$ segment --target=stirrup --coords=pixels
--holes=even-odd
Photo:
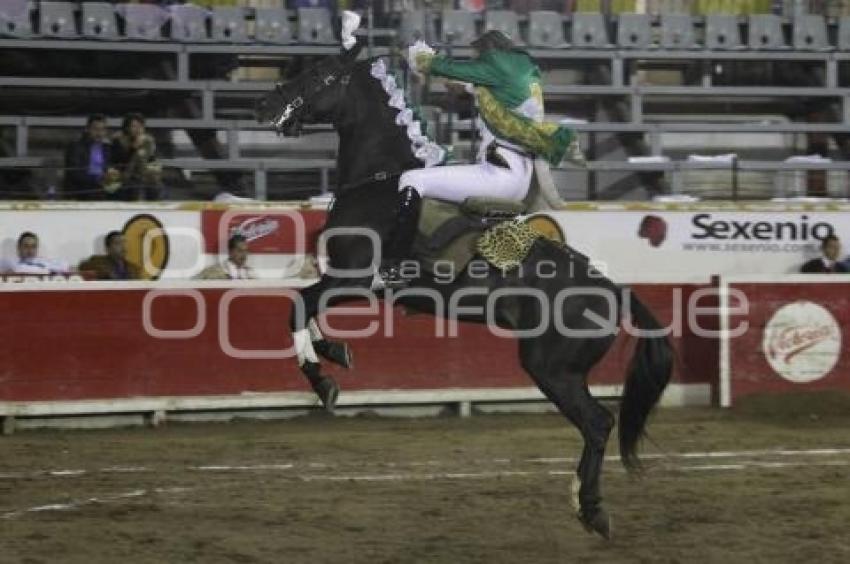
[[[393,264],[385,267],[381,267],[378,273],[385,288],[400,288],[408,286],[409,282],[402,274],[400,264]]]

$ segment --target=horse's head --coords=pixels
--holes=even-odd
[[[338,55],[327,56],[292,80],[285,83],[278,83],[275,88],[256,102],[256,117],[259,122],[272,125],[283,135],[297,135],[303,123],[333,123],[338,112],[338,107],[344,96],[359,49],[356,48]]]

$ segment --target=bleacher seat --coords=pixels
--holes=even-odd
[[[330,13],[326,8],[298,8],[298,38],[300,43],[311,44],[331,44],[336,43],[334,36]]]
[[[147,41],[154,41],[163,39],[163,26],[168,18],[168,14],[165,10],[155,5],[143,4],[126,4],[117,6],[119,13],[124,19],[124,35],[127,39]]]
[[[721,14],[710,14],[706,16],[705,33],[705,47],[712,50],[732,50],[742,48],[741,36],[737,17],[733,15]]]
[[[827,36],[826,22],[823,16],[817,15],[800,15],[795,18],[794,23],[794,48],[800,50],[824,50],[830,47]]]
[[[398,39],[401,46],[406,46],[411,44],[420,39],[427,42],[433,42],[437,37],[435,20],[429,12],[425,10],[409,10],[402,13],[400,22]]]
[[[247,42],[248,39],[247,26],[244,13],[242,7],[217,7],[212,10],[211,21],[211,36],[214,41],[225,42]]]
[[[207,25],[208,12],[204,7],[188,4],[186,5],[175,5],[170,8],[171,19],[170,36],[173,39],[184,42],[199,42],[209,40]]]
[[[0,2],[0,37],[26,38],[31,37],[33,33],[31,17],[31,13],[33,8],[32,2],[21,0],[15,0],[10,2]]]
[[[838,34],[838,49],[842,51],[850,51],[850,16],[844,16],[839,19]]]
[[[601,13],[574,13],[572,17],[572,45],[577,48],[602,48],[611,47],[605,20]]]
[[[40,3],[39,26],[39,32],[41,36],[56,38],[75,38],[78,36],[74,11],[76,6],[69,2],[43,1]]]
[[[520,34],[518,14],[511,10],[489,10],[485,12],[484,25],[484,31],[495,30],[501,31],[507,35],[519,46],[523,44],[522,38]]]
[[[444,10],[442,14],[442,30],[441,39],[444,44],[450,43],[455,46],[467,46],[477,37],[474,14],[466,10]]]
[[[618,17],[617,43],[620,48],[643,49],[649,48],[652,44],[651,17],[649,14],[626,13],[621,13]]]
[[[82,4],[82,13],[81,24],[82,34],[85,38],[94,39],[115,39],[118,35],[118,29],[116,16],[114,6],[106,2],[86,2]]]
[[[293,42],[293,34],[287,13],[286,8],[256,8],[254,36],[257,41],[279,44],[288,44]]]
[[[756,50],[778,50],[787,48],[782,28],[782,20],[778,15],[770,14],[756,14],[749,16],[749,48]]]
[[[676,14],[662,14],[661,19],[661,46],[666,49],[691,49],[697,47],[693,20],[690,15]]]
[[[544,48],[562,48],[567,46],[564,30],[563,19],[560,13],[552,11],[530,11],[529,16],[528,40],[529,46]]]

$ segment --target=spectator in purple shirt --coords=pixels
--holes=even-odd
[[[86,200],[94,200],[105,199],[106,194],[105,189],[116,184],[120,178],[118,171],[110,167],[111,157],[111,147],[107,140],[107,133],[105,117],[100,114],[94,114],[88,118],[86,130],[77,141],[68,146],[65,155],[65,166],[64,193],[69,199]]]

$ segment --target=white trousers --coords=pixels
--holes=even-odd
[[[511,168],[506,168],[482,161],[475,164],[439,166],[410,170],[402,174],[399,181],[399,189],[412,186],[423,198],[428,197],[461,203],[468,197],[495,197],[520,201],[525,198],[530,185],[533,169],[533,160],[501,147],[496,149]]]

